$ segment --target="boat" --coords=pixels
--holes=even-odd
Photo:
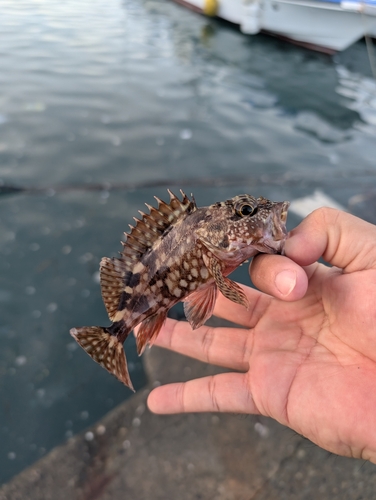
[[[211,16],[217,16],[232,23],[239,25],[241,31],[246,34],[253,35],[261,32],[265,32],[293,42],[311,49],[331,54],[344,50],[364,36],[376,34],[376,0],[366,0],[362,1],[354,0],[173,0],[195,11]]]

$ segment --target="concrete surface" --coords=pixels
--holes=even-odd
[[[18,475],[0,489],[0,500],[171,500],[199,500],[204,499],[227,500],[272,500],[319,499],[363,500],[376,498],[376,467],[370,463],[333,456],[270,419],[239,415],[195,414],[167,416],[155,416],[146,409],[145,400],[153,384],[211,374],[220,370],[172,353],[154,347],[143,357],[150,382],[148,387],[109,413],[93,427],[51,451],[48,455]]]

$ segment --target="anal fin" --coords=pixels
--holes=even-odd
[[[138,356],[142,354],[147,344],[152,344],[162,327],[165,321],[167,312],[163,311],[147,318],[142,322],[138,331],[136,339]]]
[[[115,335],[111,335],[105,327],[83,327],[79,328],[71,328],[70,333],[77,342],[94,360],[108,371],[129,388],[134,391],[127,367],[127,363],[122,343]]]
[[[217,295],[217,285],[214,283],[208,287],[205,287],[194,292],[184,299],[184,311],[187,319],[191,325],[192,329],[196,329],[203,325],[212,315]]]

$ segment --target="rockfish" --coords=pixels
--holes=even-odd
[[[226,277],[243,262],[258,253],[283,253],[285,241],[287,237],[286,222],[289,202],[273,202],[262,197],[258,198],[245,194],[206,207],[198,208],[192,195],[191,200],[181,191],[182,201],[169,191],[170,201],[166,203],[155,197],[159,207],[147,206],[149,213],[140,212],[141,216],[130,229],[119,258],[102,258],[100,265],[100,282],[103,301],[112,324],[106,327],[97,326],[74,328],[69,332],[91,357],[127,386],[133,390],[123,347],[123,343],[135,326],[141,323],[136,339],[138,354],[142,354],[146,344],[152,344],[164,323],[169,309],[179,301],[183,301],[185,314],[192,328],[197,329],[212,315],[218,291],[232,301],[248,307],[248,301],[240,286]]]

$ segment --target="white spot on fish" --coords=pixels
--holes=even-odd
[[[165,281],[165,283],[167,286],[170,292],[172,293],[172,291],[174,287],[175,286],[173,281],[169,278],[168,277]]]
[[[203,267],[200,270],[200,274],[203,279],[207,279],[209,276],[209,274],[207,268]]]
[[[114,317],[113,316],[113,321],[116,322],[121,320],[122,318],[123,320],[124,313],[125,311],[123,310],[121,311],[117,311]]]
[[[138,262],[134,267],[133,270],[133,274],[139,273],[144,270],[145,267],[143,263],[142,262]]]
[[[194,278],[197,278],[198,276],[198,270],[196,268],[192,268],[191,273]]]

